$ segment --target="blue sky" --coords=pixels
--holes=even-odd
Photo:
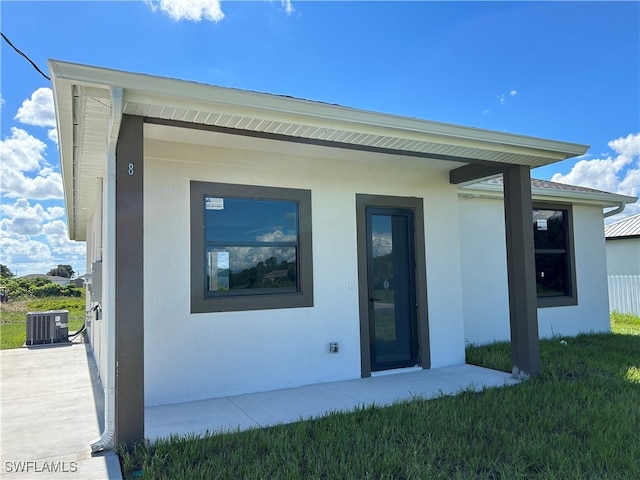
[[[640,2],[313,2],[301,1],[217,2],[213,0],[165,0],[150,2],[141,0],[114,2],[55,2],[1,1],[0,20],[2,32],[46,73],[49,58],[320,101],[369,110],[591,145],[586,156],[533,171],[534,177],[638,196],[640,192]],[[60,264],[70,264],[78,275],[85,274],[84,245],[67,239],[50,83],[3,41],[1,47],[1,138],[0,261],[17,274],[43,273]],[[625,214],[640,213],[638,204],[628,207]]]

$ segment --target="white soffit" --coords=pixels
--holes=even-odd
[[[53,85],[59,136],[59,144],[71,238],[83,241],[88,212],[93,209],[97,192],[97,179],[104,169],[111,102],[109,88],[122,88],[124,92],[123,113],[154,119],[199,124],[230,133],[277,138],[281,140],[418,157],[431,162],[450,160],[460,166],[476,162],[526,165],[534,168],[586,153],[587,146],[372,112],[287,97],[213,86],[198,83],[50,60],[49,65]]]
[[[383,164],[396,163],[400,157],[404,160],[403,164],[424,165],[424,159],[409,157],[401,157],[387,153],[364,151],[356,149],[341,149],[329,148],[318,145],[238,135],[150,123],[145,123],[144,128],[145,141],[150,140],[154,141],[178,143],[261,152],[266,152],[295,157],[308,157],[316,159],[338,159],[342,161],[376,164]],[[428,168],[434,171],[439,170],[447,172],[461,165],[457,161],[436,161],[429,164]],[[147,151],[145,156],[155,158],[152,152]]]

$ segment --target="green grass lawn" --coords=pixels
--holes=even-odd
[[[69,310],[69,333],[74,332],[81,328],[85,319],[85,302],[84,298],[69,297],[51,297],[47,298],[26,300],[12,300],[8,303],[0,304],[0,349],[5,349],[18,348],[23,346],[26,340],[26,313],[51,310]]]
[[[612,334],[583,335],[566,339],[566,346],[557,339],[541,341],[542,374],[512,387],[459,394],[426,401],[419,400],[384,408],[364,408],[351,413],[338,413],[310,421],[229,434],[213,434],[203,438],[174,438],[119,451],[125,478],[170,479],[524,479],[640,479],[640,316],[612,315]],[[468,362],[507,371],[511,371],[509,343],[468,348]]]

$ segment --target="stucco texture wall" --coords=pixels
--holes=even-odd
[[[462,272],[465,339],[469,343],[483,344],[495,341],[506,341],[510,339],[504,212],[502,199],[460,197],[459,201],[462,245],[461,254],[463,268]],[[602,209],[598,207],[573,205],[574,240],[578,305],[571,306],[538,308],[538,325],[540,338],[559,336],[574,336],[580,333],[610,331],[609,319],[605,246],[604,242]]]
[[[608,272],[609,275],[640,275],[640,238],[615,238],[606,240],[606,253]]]
[[[456,187],[449,184],[446,167],[426,168],[424,159],[395,158],[391,164],[388,157],[360,152],[356,154],[337,149],[322,149],[322,157],[309,155],[317,150],[293,145],[291,151],[304,150],[304,154],[288,154],[151,140],[146,140],[144,180],[145,316],[145,404],[156,405],[360,377],[360,347],[356,242],[356,193],[423,197],[425,211],[427,276],[428,292],[420,292],[428,297],[432,367],[464,363],[464,347]],[[190,226],[189,185],[190,180],[308,189],[312,191],[314,307],[257,311],[190,314]],[[329,353],[328,342],[340,342],[339,354]]]

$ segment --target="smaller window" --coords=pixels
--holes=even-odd
[[[192,312],[248,310],[312,306],[311,217],[310,191],[289,189],[196,182],[191,182],[192,238]]]
[[[571,211],[570,207],[559,207],[551,205],[535,205],[533,211],[533,225],[538,307],[573,305],[577,304],[577,300],[575,276],[575,267],[573,255],[573,240]]]

